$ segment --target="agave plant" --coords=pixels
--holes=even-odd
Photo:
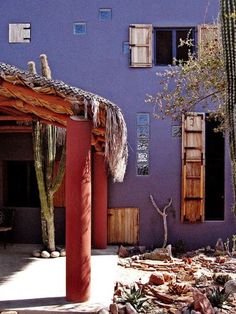
[[[208,292],[207,297],[214,308],[215,307],[222,308],[223,305],[227,300],[229,296],[229,294],[224,292],[226,291],[225,290],[218,287],[212,287],[214,288],[210,288]]]
[[[137,284],[132,284],[131,286],[127,288],[123,288],[123,290],[120,297],[117,300],[118,303],[120,303],[124,304],[129,303],[134,307],[137,312],[143,312],[141,311],[145,309],[145,303],[147,302],[148,298],[143,291],[143,289],[138,287]]]

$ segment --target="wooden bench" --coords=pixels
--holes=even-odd
[[[6,248],[7,238],[7,237],[13,229],[14,218],[14,214],[15,210],[14,209],[6,208],[1,208],[0,211],[0,233],[3,233],[3,238],[4,248]]]

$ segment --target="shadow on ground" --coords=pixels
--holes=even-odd
[[[0,247],[0,285],[7,281],[13,275],[17,272],[21,271],[28,265],[33,262],[33,259],[29,258],[30,256],[30,252],[19,251],[19,252],[13,251],[11,244],[4,249],[3,247]]]

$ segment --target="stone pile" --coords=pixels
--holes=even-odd
[[[65,257],[66,255],[66,250],[63,248],[56,248],[56,250],[51,252],[48,252],[50,251],[44,249],[40,250],[35,250],[32,252],[32,256],[34,257],[41,258],[50,258]]]
[[[236,301],[233,296],[236,292],[236,258],[224,253],[221,241],[217,245],[217,251],[209,247],[187,253],[180,258],[173,258],[170,250],[157,249],[149,253],[145,253],[119,259],[120,275],[120,280],[116,285],[113,299],[114,303],[110,313],[117,314],[128,313],[185,314],[236,314]],[[119,302],[122,296],[124,300],[130,288],[130,278],[135,279],[133,283],[137,286],[147,299],[143,307],[138,312],[132,304],[133,308],[131,312],[126,307],[126,302]],[[216,306],[212,300],[214,292],[220,298],[224,296],[227,300]],[[123,274],[126,273],[126,278]]]

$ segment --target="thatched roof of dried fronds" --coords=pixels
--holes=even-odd
[[[77,115],[85,116],[93,122],[92,139],[92,144],[98,152],[104,153],[111,173],[115,181],[122,181],[125,173],[128,152],[127,149],[127,130],[123,115],[119,107],[105,98],[99,96],[75,87],[70,86],[58,80],[49,79],[43,76],[20,70],[13,66],[2,63],[0,63],[0,113],[3,115],[16,115],[18,122],[22,117],[22,121],[29,117],[33,120],[38,119],[45,123],[51,123],[61,127],[66,127],[66,123],[68,116]]]

